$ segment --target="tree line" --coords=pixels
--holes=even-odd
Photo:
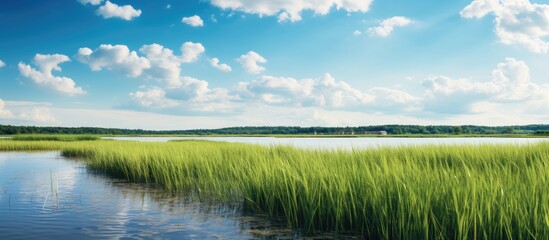
[[[357,135],[384,131],[388,134],[451,134],[532,134],[549,135],[549,125],[496,126],[482,126],[468,125],[456,126],[442,125],[438,126],[434,125],[430,126],[414,125],[390,125],[370,126],[348,127],[310,127],[288,126],[270,126],[248,127],[236,127],[213,129],[173,130],[157,130],[129,129],[107,128],[85,127],[47,127],[25,126],[0,125],[0,135],[27,134],[89,134],[112,135],[252,135],[307,135],[336,135],[341,134],[348,135],[355,134]]]

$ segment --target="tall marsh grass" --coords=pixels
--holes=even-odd
[[[58,151],[64,148],[64,147],[68,147],[72,144],[77,142],[71,142],[49,141],[19,141],[8,139],[0,139],[0,152],[5,151]]]
[[[319,231],[356,231],[366,238],[409,239],[549,239],[549,142],[527,145],[429,146],[344,150],[306,150],[283,146],[266,147],[246,144],[196,141],[160,143],[97,141],[88,143],[68,143],[61,147],[64,156],[83,157],[91,169],[138,182],[152,182],[164,187],[169,191],[183,191],[192,192],[201,198],[229,202],[243,202],[246,208],[263,211],[273,216],[283,217],[291,226],[299,228],[308,233]],[[0,141],[0,150],[4,143]]]

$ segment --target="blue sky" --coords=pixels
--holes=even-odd
[[[55,126],[87,126],[160,129],[211,128],[248,125],[348,126],[387,124],[464,124],[497,125],[546,123],[549,116],[549,73],[547,69],[549,45],[549,1],[507,0],[406,1],[402,0],[301,0],[293,1],[271,0],[204,0],[200,1],[88,0],[40,1],[20,0],[0,2],[0,124]]]

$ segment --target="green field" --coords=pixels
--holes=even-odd
[[[493,239],[549,239],[549,142],[525,145],[439,146],[400,147],[354,150],[306,150],[283,146],[266,147],[257,145],[200,141],[149,143],[114,141],[63,142],[59,141],[23,141],[1,140],[0,151],[61,150],[64,156],[83,158],[90,169],[116,177],[121,177],[137,182],[155,183],[169,191],[193,194],[200,200],[242,204],[244,208],[284,218],[289,225],[311,234],[320,231],[354,231],[367,238],[404,239],[468,239],[472,238]]]

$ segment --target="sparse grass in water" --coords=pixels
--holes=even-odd
[[[189,191],[204,199],[215,199],[226,202],[245,199],[244,203],[247,208],[263,211],[271,215],[284,217],[290,226],[299,227],[306,232],[351,230],[362,234],[365,238],[406,239],[468,239],[472,238],[493,239],[549,239],[549,142],[527,145],[437,146],[404,147],[354,150],[304,150],[285,146],[267,147],[245,144],[196,141],[160,143],[97,141],[88,143],[65,143],[61,146],[64,156],[83,157],[90,168],[137,182],[153,182],[164,187],[169,191]],[[0,149],[6,149],[5,145],[22,143],[1,141]],[[20,147],[37,147],[30,143]]]

